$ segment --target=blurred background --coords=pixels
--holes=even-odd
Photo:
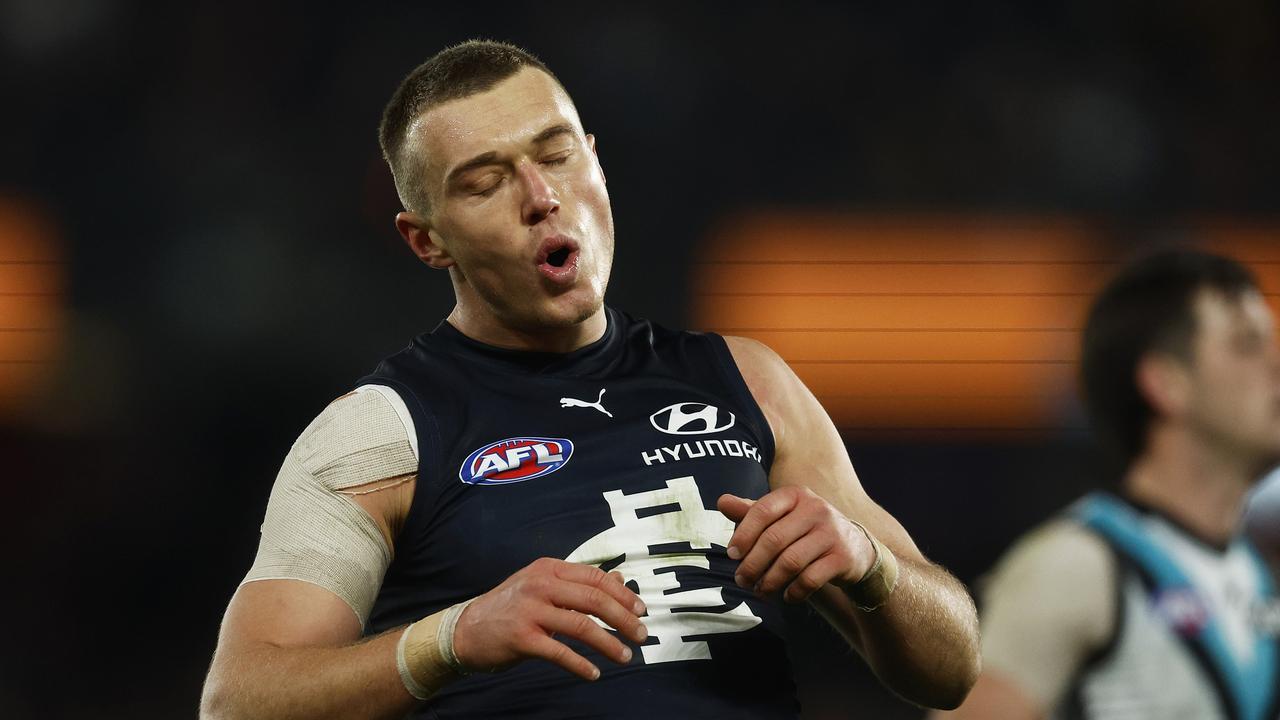
[[[1280,291],[1280,9],[1265,0],[1139,3],[902,2],[855,8],[836,3],[361,3],[0,0],[0,471],[6,496],[5,649],[0,655],[0,715],[11,718],[193,718],[223,607],[250,563],[270,486],[287,447],[311,418],[379,360],[440,320],[452,305],[448,281],[411,257],[391,225],[399,205],[375,140],[380,111],[402,75],[440,48],[476,36],[513,41],[540,55],[566,84],[599,146],[613,201],[618,243],[610,303],[667,324],[753,335],[777,347],[830,408],[868,490],[906,525],[926,552],[972,586],[1016,535],[1110,476],[1082,420],[1073,384],[1077,334],[1089,295],[1124,257],[1169,243],[1201,243],[1249,261],[1273,300]],[[893,698],[818,620],[796,611],[794,661],[806,718],[918,718],[921,712]],[[1254,527],[1277,548],[1276,515],[1256,514]]]

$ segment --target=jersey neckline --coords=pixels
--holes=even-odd
[[[1177,518],[1164,510],[1132,497],[1127,493],[1106,493],[1141,515],[1157,518],[1195,544],[1216,555],[1224,555],[1236,544],[1242,539],[1242,534],[1237,530],[1227,542],[1223,543],[1203,536]]]
[[[589,344],[567,353],[522,350],[499,347],[487,344],[469,337],[445,319],[440,322],[429,334],[434,338],[447,344],[453,352],[470,360],[513,371],[540,374],[563,374],[576,375],[589,373],[607,363],[614,353],[619,344],[620,333],[618,327],[621,319],[613,308],[605,305],[606,328],[601,337]]]

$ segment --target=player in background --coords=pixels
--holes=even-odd
[[[1242,514],[1248,492],[1280,458],[1280,356],[1275,337],[1275,320],[1249,271],[1231,259],[1182,249],[1153,255],[1124,268],[1103,290],[1088,315],[1081,352],[1083,396],[1098,437],[1125,461],[1118,493],[1094,492],[1019,541],[1000,562],[982,591],[983,673],[963,707],[935,718],[1030,720],[1034,718],[1272,720],[1277,717],[1280,675],[1274,582],[1252,545],[1242,536]]]
[[[976,616],[963,585],[924,558],[900,524],[866,495],[830,418],[790,369],[770,349],[749,340],[664,329],[603,305],[613,257],[613,219],[595,138],[584,132],[571,97],[544,65],[518,47],[472,41],[441,52],[407,76],[386,109],[380,139],[405,207],[395,225],[422,262],[450,273],[457,304],[447,318],[326,408],[292,447],[273,489],[256,561],[228,608],[200,707],[205,718],[576,717],[796,717],[779,602],[813,602],[891,689],[922,706],[955,707],[978,671]],[[675,172],[709,173],[698,157],[654,157]],[[668,238],[635,239],[658,247]]]

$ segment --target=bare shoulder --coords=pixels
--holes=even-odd
[[[1046,583],[1073,585],[1079,582],[1099,583],[1106,585],[1114,563],[1114,558],[1106,542],[1095,533],[1070,520],[1060,519],[1048,522],[1025,535],[1015,543],[1001,560],[995,571],[994,578],[1011,582],[1017,588],[1025,580]]]
[[[1001,678],[1006,690],[1015,691],[1038,709],[1055,707],[1084,662],[1112,637],[1117,619],[1115,559],[1104,540],[1072,520],[1059,519],[1046,523],[1018,540],[1000,561],[991,576],[983,582],[982,632],[984,675]],[[1011,692],[993,693],[1007,702]],[[980,698],[994,688],[984,688],[978,694]]]
[[[751,338],[726,335],[724,339],[734,360],[745,377],[750,373],[753,378],[764,379],[790,374],[790,369],[779,355],[766,344]],[[749,385],[752,378],[748,378]]]
[[[724,336],[728,348],[750,392],[768,420],[777,441],[781,444],[787,428],[808,422],[818,404],[816,400],[784,360],[769,346],[754,339],[735,336]]]
[[[1108,545],[1099,536],[1071,520],[1057,519],[1040,526],[1016,542],[982,584],[989,645],[998,646],[1002,634],[1026,636],[1026,623],[1049,624],[1092,646],[1102,643],[1110,632],[1115,614],[1116,561]],[[1008,633],[1002,632],[1005,626],[1016,629]]]

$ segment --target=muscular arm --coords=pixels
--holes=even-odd
[[[971,600],[962,584],[922,555],[904,528],[864,492],[836,429],[816,399],[778,356],[761,344],[740,338],[725,338],[751,392],[766,415],[775,438],[775,458],[770,477],[771,492],[755,504],[729,495],[721,498],[720,509],[740,524],[732,542],[745,544],[739,572],[762,593],[784,590],[788,601],[809,597],[827,620],[857,649],[887,686],[910,701],[930,707],[955,707],[963,700],[979,672],[977,617]],[[884,606],[870,612],[857,609],[844,591],[864,576],[875,556],[869,540],[848,519],[861,523],[899,559],[900,572],[896,587]]]
[[[416,458],[408,431],[389,398],[375,390],[340,397],[312,422],[289,451],[272,491],[257,557],[244,582],[229,603],[201,701],[201,716],[216,719],[317,717],[398,717],[415,703],[399,678],[395,660],[399,632],[361,641],[362,626],[389,560],[393,539],[412,499]]]
[[[1116,621],[1114,558],[1102,539],[1069,522],[1058,521],[1037,530],[1018,542],[998,565],[984,590],[983,637],[984,669],[967,701],[952,713],[936,713],[931,720],[1038,720],[1050,715],[1089,656],[1104,646],[1112,635]]]
[[[362,624],[390,557],[391,544],[412,500],[416,461],[406,429],[387,398],[375,392],[347,395],[331,404],[303,433],[284,461],[269,503],[258,558],[227,609],[201,702],[202,718],[387,718],[403,716],[416,702],[404,688],[394,661],[399,632],[362,640]]]
[[[395,461],[410,440],[389,404],[373,412],[359,412],[360,403],[378,403],[377,397],[344,397],[330,405],[294,445],[274,488],[257,561],[228,607],[201,701],[202,719],[364,719],[401,717],[418,702],[406,688],[397,665],[397,645],[404,636],[406,669],[423,691],[430,693],[459,677],[442,658],[435,631],[446,610],[414,623],[407,632],[398,629],[361,641],[362,623],[371,608],[398,530],[408,513],[417,480]],[[646,609],[618,576],[595,568],[544,558],[529,564],[462,610],[451,638],[455,658],[463,667],[498,671],[530,657],[543,658],[589,681],[599,676],[597,667],[552,636],[581,640],[615,662],[628,663],[632,651],[589,618],[596,616],[629,640],[642,643],[648,634],[638,618]],[[416,471],[416,459],[410,454],[408,469]]]
[[[229,605],[201,704],[201,717],[210,719],[355,718],[402,718],[416,703],[400,680],[395,663],[395,647],[400,633],[392,632],[360,642],[360,625],[349,607],[339,597],[322,588],[297,580],[273,580],[246,584],[239,589]]]

